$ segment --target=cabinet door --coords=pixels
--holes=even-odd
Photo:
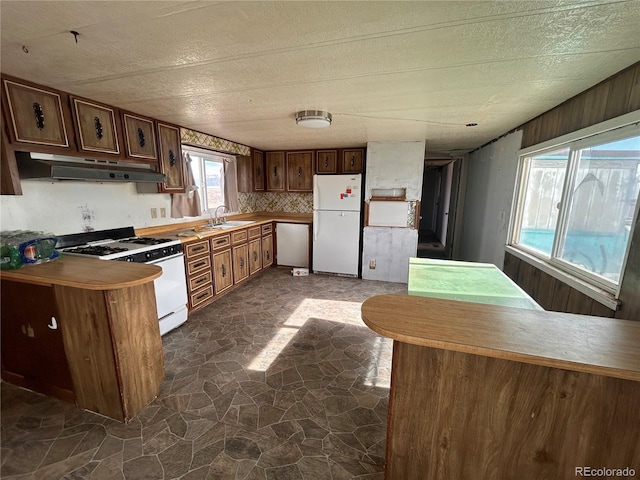
[[[316,174],[337,174],[337,150],[318,150],[316,153]]]
[[[237,170],[237,189],[239,193],[249,193],[253,191],[253,161],[251,156],[236,156]]]
[[[266,187],[267,191],[285,191],[285,156],[284,152],[267,152],[266,157]]]
[[[342,161],[342,173],[363,173],[363,165],[364,149],[350,149],[348,150],[343,150]]]
[[[247,244],[237,246],[233,247],[233,261],[234,283],[238,283],[248,278],[249,274],[248,248]]]
[[[250,267],[249,272],[251,276],[256,273],[262,269],[262,250],[261,246],[262,242],[260,238],[258,238],[249,242],[249,259]]]
[[[288,152],[286,156],[287,170],[287,190],[291,192],[311,192],[313,188],[313,151],[306,151],[304,152]]]
[[[158,123],[159,146],[160,156],[160,171],[166,175],[166,180],[164,184],[160,184],[160,191],[168,193],[181,193],[185,191],[183,164],[181,152],[180,132],[178,128],[168,125]]]
[[[227,289],[233,285],[233,271],[231,250],[226,250],[213,254],[213,261],[214,281],[215,293],[217,294]]]
[[[78,143],[78,150],[84,152],[92,153],[94,152],[107,153],[118,155],[120,151],[118,136],[118,128],[116,125],[116,114],[113,108],[82,99],[72,97],[73,112]]]
[[[35,391],[71,402],[75,400],[72,380],[66,355],[61,330],[62,326],[58,313],[53,287],[42,286],[6,281],[1,281],[2,299],[1,303],[2,315],[1,329],[2,337],[2,368],[3,378]]]
[[[265,174],[264,176],[265,169],[263,152],[258,150],[253,150],[253,173],[254,191],[265,191]]]
[[[262,256],[263,260],[262,263],[263,269],[273,264],[273,239],[272,235],[267,235],[262,238]]]
[[[7,120],[10,124],[12,142],[40,145],[63,147],[69,148],[69,143],[63,110],[63,102],[60,95],[55,92],[28,86],[4,79],[3,83],[7,102]]]
[[[153,120],[126,113],[123,113],[123,121],[125,138],[126,152],[127,157],[138,160],[142,160],[157,161],[156,138],[155,129]]]

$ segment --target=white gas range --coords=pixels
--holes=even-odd
[[[188,315],[186,278],[184,265],[182,243],[178,240],[149,237],[137,237],[133,227],[114,229],[59,236],[56,248],[64,255],[75,255],[96,258],[102,260],[111,260],[153,264],[161,267],[163,271],[162,275],[154,281],[157,308],[161,335],[167,333],[185,322]]]

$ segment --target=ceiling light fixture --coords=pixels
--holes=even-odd
[[[332,121],[332,116],[330,112],[315,110],[305,110],[303,111],[296,112],[295,116],[297,125],[308,128],[324,128],[330,126]]]

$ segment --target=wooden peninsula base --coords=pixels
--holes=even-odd
[[[576,468],[631,468],[640,476],[640,322],[521,309],[404,295],[381,295],[367,300],[362,307],[362,319],[373,330],[394,340],[386,457],[386,480],[438,479],[578,479]]]

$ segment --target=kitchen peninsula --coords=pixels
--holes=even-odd
[[[476,303],[424,296],[402,295],[380,295],[369,299],[362,305],[362,319],[372,330],[394,340],[386,457],[386,479],[453,478],[501,479],[574,478],[577,467],[640,468],[640,446],[637,441],[640,412],[640,322]]]
[[[153,265],[103,261],[78,257],[64,256],[54,261],[10,271],[2,271],[2,324],[3,380],[76,404],[80,407],[126,422],[157,396],[164,377],[164,362],[155,301],[153,280],[162,274],[161,268]]]

